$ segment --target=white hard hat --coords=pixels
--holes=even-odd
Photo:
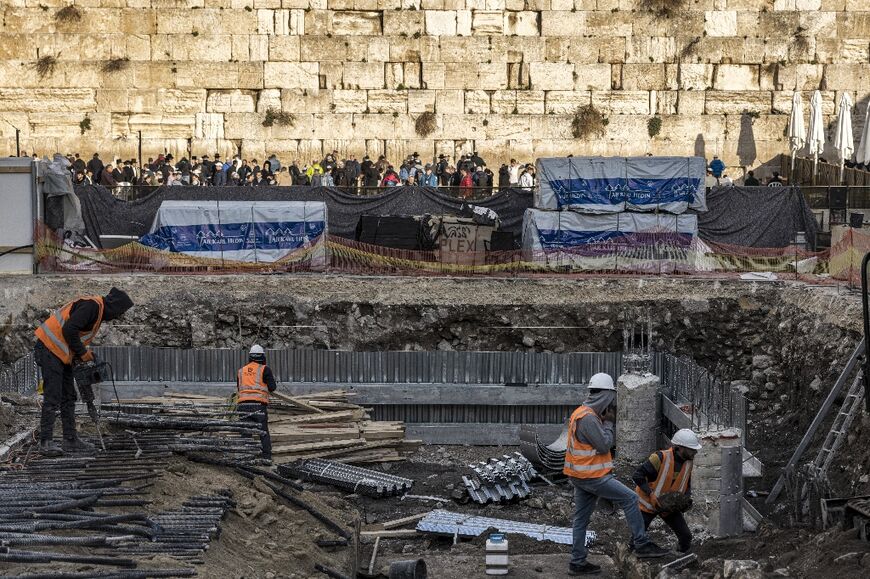
[[[590,389],[607,390],[616,390],[612,377],[606,373],[597,373],[591,377],[588,388]]]
[[[672,444],[676,446],[680,446],[696,450],[700,450],[702,446],[698,437],[691,429],[679,429],[674,435],[671,441]]]
[[[257,355],[255,354],[264,355],[265,353],[263,347],[257,344],[255,344],[250,348],[249,355]]]

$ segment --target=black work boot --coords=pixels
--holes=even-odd
[[[660,558],[669,555],[671,551],[658,546],[654,542],[650,541],[640,546],[635,546],[634,552],[637,557],[642,559],[647,558]]]
[[[50,439],[46,440],[40,440],[38,448],[39,452],[44,456],[49,457],[56,457],[61,456],[65,453],[57,443]]]
[[[573,576],[601,574],[601,567],[597,565],[587,562],[585,562],[581,565],[575,565],[573,564],[569,565],[569,570],[568,575]]]
[[[79,452],[95,452],[95,446],[92,444],[82,440],[76,433],[71,436],[64,436],[63,443],[63,451],[72,453]]]

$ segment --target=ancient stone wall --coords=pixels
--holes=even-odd
[[[569,154],[720,154],[729,165],[756,165],[788,149],[784,134],[793,90],[823,89],[826,114],[832,119],[841,90],[850,91],[860,106],[866,106],[870,87],[870,3],[865,0],[3,0],[0,13],[0,154],[15,153],[15,126],[19,129],[23,150],[47,154],[56,151],[136,157],[141,132],[143,154],[241,154],[260,158],[269,151],[306,162],[336,148],[341,154],[385,154],[395,160],[416,150],[426,157],[476,150],[491,161]],[[579,140],[572,135],[573,112],[587,103],[596,106],[609,120],[604,137]],[[294,124],[263,127],[264,115],[269,108],[293,113]],[[417,119],[426,112],[436,115],[432,132],[421,136],[415,129]],[[82,16],[79,22],[58,20],[57,10],[73,2]],[[671,17],[660,16],[644,6],[650,4],[683,6]],[[651,139],[648,123],[655,114],[661,117],[660,133]]]

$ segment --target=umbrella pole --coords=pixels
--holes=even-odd
[[[818,152],[814,153],[813,171],[812,180],[812,184],[814,185],[816,184],[816,180],[818,163]]]
[[[794,177],[795,159],[795,155],[796,151],[792,151],[791,156],[791,167],[789,177],[789,183],[790,185],[794,185]]]
[[[842,184],[844,180],[844,159],[841,159],[840,163],[840,167],[839,184]]]

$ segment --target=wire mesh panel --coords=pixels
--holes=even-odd
[[[15,392],[21,394],[29,394],[35,392],[37,388],[39,377],[39,373],[33,352],[29,353],[10,364],[0,367],[0,392]]]

